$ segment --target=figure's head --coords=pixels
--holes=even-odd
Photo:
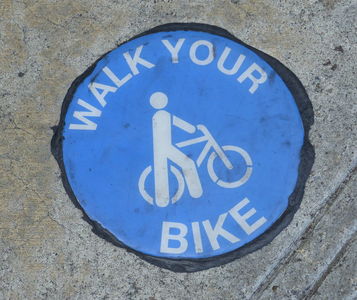
[[[161,109],[165,107],[166,107],[167,103],[168,103],[168,99],[167,95],[161,92],[154,92],[150,97],[150,104],[156,109]]]

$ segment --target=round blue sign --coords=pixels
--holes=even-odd
[[[153,263],[178,271],[194,271],[224,263],[260,247],[267,243],[289,222],[301,199],[304,182],[312,163],[311,154],[303,169],[302,164],[307,152],[305,137],[309,126],[300,115],[301,103],[305,103],[306,110],[312,111],[303,88],[294,75],[274,59],[242,43],[221,29],[204,25],[174,24],[152,30],[121,45],[101,58],[75,82],[68,93],[64,103],[61,121],[53,140],[53,149],[62,169],[64,182],[69,193],[98,231],[104,233],[108,239],[135,252]]]

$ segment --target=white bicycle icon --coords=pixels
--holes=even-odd
[[[185,188],[185,181],[188,186],[191,196],[198,199],[202,194],[202,187],[196,171],[196,181],[192,184],[193,180],[188,171],[192,172],[192,169],[196,169],[195,165],[199,168],[207,156],[207,169],[210,179],[219,186],[225,188],[236,188],[247,182],[251,175],[253,170],[253,164],[249,153],[240,147],[232,145],[228,145],[220,146],[213,137],[207,128],[201,124],[194,126],[174,116],[163,110],[159,110],[153,117],[154,155],[154,164],[159,165],[159,159],[163,156],[161,148],[171,148],[170,151],[178,152],[168,158],[182,168],[181,172],[173,165],[168,166],[167,159],[164,161],[164,165],[158,172],[166,167],[165,172],[171,171],[177,181],[177,190],[170,200],[168,193],[168,174],[164,174],[166,177],[163,184],[158,183],[155,187],[155,201],[153,196],[149,195],[145,188],[146,180],[155,167],[147,166],[141,174],[138,182],[138,186],[140,194],[148,203],[162,207],[168,206],[169,202],[174,203],[178,201],[183,195]],[[161,142],[166,139],[171,143],[171,128],[167,129],[171,124],[171,117],[173,121],[173,124],[190,133],[199,130],[202,134],[201,136],[177,143],[173,145]],[[222,161],[225,167],[229,170],[237,169],[236,173],[243,174],[238,178],[231,181],[221,178],[216,174],[218,173],[214,168],[217,157]],[[182,148],[204,142],[206,143],[195,162],[190,158],[180,152],[177,148]],[[164,93],[157,92],[152,95],[150,100],[151,104],[154,108],[160,109],[166,106],[167,102],[167,97]],[[233,165],[225,154],[231,152],[229,156],[237,153],[243,159],[239,159],[240,165]],[[191,161],[191,165],[180,163],[179,154],[184,159]],[[165,199],[160,198],[165,191],[167,195]],[[167,123],[160,122],[167,117]],[[154,176],[161,175],[163,173],[154,173]],[[155,141],[159,146],[155,147]],[[161,133],[162,129],[165,133]],[[166,138],[165,134],[169,135]]]

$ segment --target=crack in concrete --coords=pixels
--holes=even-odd
[[[305,291],[302,299],[310,299],[318,290],[326,278],[331,272],[333,269],[338,263],[355,240],[357,236],[357,230],[355,230],[354,231],[349,237],[342,245],[333,258],[328,264],[327,266],[322,272],[320,276],[311,287]],[[355,226],[354,226],[354,230],[357,227]]]
[[[342,192],[346,186],[354,176],[357,172],[357,163],[355,162],[350,170],[339,185],[336,188],[327,198],[316,211],[313,218],[311,222],[302,233],[289,246],[286,251],[281,258],[277,260],[277,262],[274,266],[263,279],[259,282],[257,286],[253,291],[253,293],[247,298],[252,299],[258,299],[278,275],[285,265],[288,264],[295,255],[296,251],[304,245],[312,234],[314,230],[325,214],[335,201]]]

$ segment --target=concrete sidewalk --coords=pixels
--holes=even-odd
[[[357,219],[356,201],[357,183],[356,167],[357,163],[356,23],[357,5],[353,0],[253,1],[244,0],[138,1],[105,0],[101,1],[51,1],[1,0],[0,5],[0,227],[0,299],[308,299],[357,299],[356,241]],[[175,273],[156,267],[121,249],[114,246],[91,232],[91,226],[81,218],[82,214],[71,202],[62,185],[59,167],[50,153],[51,127],[58,124],[62,101],[71,83],[100,56],[133,36],[158,25],[172,22],[191,22],[206,23],[222,27],[246,43],[275,57],[296,74],[306,88],[314,109],[315,121],[310,132],[310,140],[315,148],[316,157],[301,206],[290,225],[264,248],[226,265],[196,273]]]

